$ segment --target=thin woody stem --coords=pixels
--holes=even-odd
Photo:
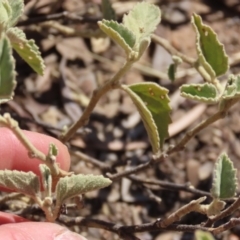
[[[129,70],[134,62],[135,61],[127,61],[114,77],[96,90],[94,91],[88,106],[87,106],[79,120],[70,127],[67,131],[67,132],[60,136],[61,141],[64,142],[68,141],[78,129],[82,127],[87,124],[90,116],[96,105],[102,96],[106,94],[109,91],[118,87],[120,78]]]

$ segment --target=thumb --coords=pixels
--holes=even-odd
[[[14,239],[23,240],[29,239],[34,240],[43,240],[41,239],[48,240],[88,240],[82,236],[77,234],[77,233],[72,232],[66,228],[59,225],[53,223],[39,222],[21,222],[23,223],[18,223],[1,225],[0,228],[0,236],[2,236],[4,240],[16,240]]]

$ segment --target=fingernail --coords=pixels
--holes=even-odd
[[[76,233],[72,232],[68,230],[65,231],[60,233],[54,237],[54,240],[87,240],[86,238]]]

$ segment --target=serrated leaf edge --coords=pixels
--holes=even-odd
[[[194,13],[191,20],[193,26],[196,33],[196,44],[197,52],[199,57],[199,61],[202,62],[202,60],[201,59],[202,57],[206,64],[205,66],[205,70],[209,73],[212,78],[214,78],[217,76],[223,75],[225,73],[221,73],[217,75],[214,70],[211,66],[207,61],[204,56],[201,49],[200,42],[200,35],[194,21],[194,17],[196,17],[200,19],[201,25],[208,29],[210,29],[213,33],[214,37],[215,37],[217,42],[219,43],[220,47],[223,52],[225,59],[227,59],[227,64],[229,69],[229,60],[227,55],[225,49],[224,45],[220,42],[216,33],[207,25],[202,22],[202,18],[198,15]]]
[[[219,98],[218,97],[216,98],[208,98],[196,96],[194,96],[188,93],[183,92],[182,89],[184,87],[192,86],[195,87],[199,87],[200,85],[204,86],[202,85],[209,85],[215,87],[213,84],[207,83],[203,83],[205,84],[183,84],[180,88],[180,94],[181,96],[192,100],[196,100],[198,101],[207,103],[212,104],[217,103]],[[217,93],[217,90],[216,91]]]
[[[128,93],[133,102],[137,109],[140,115],[146,130],[148,134],[149,139],[153,150],[153,153],[156,154],[159,152],[160,148],[160,138],[158,132],[158,130],[151,113],[148,109],[145,104],[142,100],[135,92],[130,89],[130,87],[136,85],[134,84],[129,86],[125,85],[122,85],[121,87],[124,91]],[[139,109],[136,104],[137,103],[138,105],[140,101],[142,103],[141,105],[144,109],[152,123],[152,125],[150,125],[152,130],[155,134],[156,135],[152,135],[150,131],[149,133],[149,125],[145,120],[143,117],[143,114]],[[135,99],[131,96],[134,95]],[[129,94],[129,91],[131,91],[131,94]],[[140,82],[139,84],[141,84]]]
[[[99,21],[98,24],[101,30],[107,35],[114,41],[122,47],[127,55],[128,55],[133,51],[132,49],[124,39],[118,32],[111,28],[105,25],[106,21],[107,23],[111,23],[111,22],[119,25],[125,29],[129,34],[132,34],[130,30],[121,23],[115,22],[117,21],[109,20],[101,20],[103,21]],[[111,35],[107,32],[115,33],[121,41],[116,41],[113,37],[113,35]]]
[[[213,189],[216,188],[217,180],[217,168],[220,163],[221,158],[226,157],[226,158],[230,164],[230,165],[232,168],[232,169],[235,173],[234,172],[235,176],[235,180],[234,178],[235,182],[234,180],[235,189],[237,189],[237,180],[238,182],[237,175],[237,169],[235,168],[234,167],[233,163],[228,156],[225,152],[221,154],[215,164],[214,170],[213,175],[214,173],[213,178],[212,187],[210,191],[213,197],[213,198],[224,199],[226,198],[220,198],[219,196],[215,196],[214,192],[213,194]]]

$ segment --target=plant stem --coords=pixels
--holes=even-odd
[[[60,136],[61,141],[64,142],[68,141],[78,129],[82,127],[87,124],[91,113],[102,96],[108,92],[108,91],[119,87],[119,81],[122,77],[131,67],[134,62],[135,61],[127,61],[111,80],[107,81],[105,84],[94,91],[90,101],[87,107],[78,121],[71,126],[65,133]]]
[[[167,40],[160,37],[154,34],[152,34],[152,40],[161,46],[172,55],[175,55],[179,57],[185,62],[189,64],[194,67],[196,60],[193,58],[187,56],[176,50]]]
[[[180,141],[177,145],[172,148],[168,149],[167,154],[171,154],[174,152],[181,151],[185,146],[187,142],[199,132],[206,127],[220,119],[225,117],[227,112],[233,105],[239,101],[239,99],[230,99],[225,102],[224,108],[221,109],[217,112],[205,120],[195,127],[185,134],[185,135]]]
[[[197,70],[200,75],[202,76],[205,81],[213,84],[216,86],[220,94],[221,92],[222,94],[222,86],[219,82],[218,79],[211,77],[210,75],[205,69],[199,62],[198,59],[196,60],[193,58],[189,57],[182,53],[176,50],[167,40],[160,37],[154,34],[152,36],[152,40],[161,46],[173,56],[174,55],[175,55],[181,58],[182,60],[190,65]]]

